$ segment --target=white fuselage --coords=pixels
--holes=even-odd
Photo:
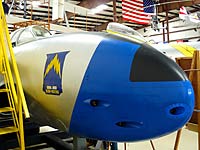
[[[25,93],[32,97],[47,110],[48,110],[50,114],[59,119],[68,127],[75,102],[82,80],[87,67],[90,60],[95,50],[102,38],[94,35],[90,35],[82,37],[80,34],[79,39],[79,44],[76,43],[75,35],[69,35],[64,38],[61,37],[44,39],[29,43],[18,46],[14,49],[17,62]],[[66,57],[64,62],[62,78],[63,92],[61,95],[52,95],[46,94],[43,90],[44,71],[45,65],[47,58],[47,54],[61,52],[63,51],[69,51],[69,53]],[[91,43],[89,44],[85,43],[85,39],[90,39]]]

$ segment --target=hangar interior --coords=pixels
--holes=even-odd
[[[150,37],[157,42],[172,42],[177,40],[183,36],[185,39],[192,40],[198,40],[199,31],[193,32],[195,28],[194,26],[189,26],[185,23],[180,21],[179,16],[179,10],[181,6],[187,6],[187,10],[192,13],[199,12],[199,2],[195,0],[193,1],[187,1],[183,2],[179,1],[159,1],[159,3],[167,3],[164,5],[158,6],[158,11],[159,27],[167,27],[167,19],[169,23],[169,31],[165,30],[165,38],[162,36],[163,32],[162,30],[154,32],[154,30],[148,30],[144,33],[144,28],[149,28],[148,24],[146,26],[139,24],[131,22],[125,21],[122,18],[122,1],[118,0],[114,3],[108,0],[100,1],[80,1],[70,0],[68,1],[59,1],[59,6],[54,5],[53,1],[49,1],[50,3],[48,6],[48,1],[35,1],[31,6],[31,1],[26,1],[26,13],[24,13],[23,6],[23,1],[21,2],[16,1],[13,6],[13,10],[9,13],[13,15],[22,18],[44,21],[50,23],[57,24],[63,26],[67,26],[87,31],[100,31],[105,30],[109,22],[116,20],[116,22],[121,23],[141,32],[145,37]],[[93,14],[92,9],[97,8],[100,4],[104,4],[101,11]],[[63,12],[59,14],[61,10],[58,13],[58,6]],[[13,26],[11,24],[9,27],[12,32]],[[180,36],[173,36],[173,34],[180,34]],[[170,34],[168,38],[167,34],[168,31]],[[62,18],[58,18],[61,14]],[[114,11],[114,7],[115,6],[116,4],[116,8]],[[18,8],[22,6],[22,9]]]
[[[17,56],[17,62],[20,76],[22,73],[22,87],[26,87],[25,94],[26,99],[43,98],[54,102],[52,96],[57,96],[73,99],[75,94],[78,99],[84,97],[83,106],[78,109],[78,103],[73,101],[69,103],[68,107],[70,111],[74,108],[73,113],[68,111],[60,119],[56,118],[63,113],[62,106],[68,104],[63,102],[60,103],[56,102],[49,105],[47,114],[39,105],[40,101],[35,103],[27,101],[28,108],[39,113],[38,118],[50,124],[53,119],[53,127],[57,127],[65,130],[65,132],[49,127],[41,127],[31,121],[31,123],[25,119],[24,123],[26,130],[24,128],[25,135],[33,133],[32,137],[25,136],[25,143],[29,144],[25,149],[75,149],[80,150],[84,149],[107,150],[130,150],[134,149],[139,150],[167,150],[172,149],[179,150],[195,150],[200,149],[200,128],[198,125],[200,121],[198,101],[199,97],[199,73],[200,65],[199,60],[200,54],[195,52],[200,49],[200,0],[2,0],[6,19],[7,27],[5,26],[2,11],[1,14],[1,43],[4,57],[7,57],[12,60],[12,52],[6,56],[6,50],[11,48],[11,44]],[[148,88],[143,92],[139,91],[133,97],[139,95],[138,101],[148,99],[149,94],[155,102],[149,101],[158,106],[162,102],[156,101],[163,97],[154,92],[153,87],[165,96],[174,89],[166,89],[166,94],[161,89],[165,87],[165,83],[159,83],[160,89],[156,85],[160,80],[168,82],[178,89],[177,96],[174,92],[172,95],[179,100],[173,104],[166,102],[168,106],[163,112],[169,111],[169,117],[173,125],[167,124],[162,118],[162,112],[160,116],[150,112],[154,112],[153,108],[147,108],[148,103],[144,102],[141,110],[137,109],[139,113],[146,109],[145,115],[137,115],[141,117],[154,115],[146,125],[143,121],[133,121],[124,115],[130,116],[126,113],[114,112],[113,120],[118,115],[125,120],[117,120],[114,125],[118,128],[123,128],[128,131],[123,132],[129,135],[129,127],[133,131],[139,129],[135,134],[138,138],[130,137],[126,137],[120,133],[121,129],[115,129],[109,126],[100,126],[106,129],[96,133],[89,127],[85,127],[86,123],[81,122],[87,131],[81,129],[76,130],[76,123],[81,120],[81,115],[74,115],[74,112],[79,113],[83,113],[82,117],[86,117],[84,106],[89,104],[93,108],[99,108],[96,120],[104,117],[100,110],[107,110],[112,113],[109,109],[114,102],[106,101],[107,97],[116,98],[117,104],[120,105],[117,96],[121,96],[128,97],[126,89],[117,91],[117,87],[120,82],[114,82],[112,78],[116,74],[126,72],[126,68],[120,64],[131,66],[129,81],[136,82],[136,89],[146,86],[144,83],[152,79],[151,84],[146,83]],[[59,44],[63,42],[64,36],[55,40],[62,41],[57,45],[53,46],[53,39],[43,43],[41,49],[39,43],[27,45],[24,49],[22,45],[42,39],[48,39],[48,36],[58,36],[66,33],[70,33],[66,44],[70,45],[66,49],[75,49],[74,53],[70,51],[63,51],[62,53],[54,51],[47,51],[50,49],[63,48]],[[148,15],[150,18],[146,24],[124,19],[124,15],[138,10],[141,5],[143,13],[146,9],[153,7],[154,14]],[[40,50],[44,49],[48,50],[41,53],[41,57],[47,62],[38,67],[41,71],[35,71],[42,79],[38,77],[43,87],[36,86],[37,80],[31,73],[37,66],[41,59],[39,58],[32,63],[29,54],[25,52],[31,45],[36,51],[32,57],[36,57],[40,56]],[[132,61],[133,50],[125,52],[119,51],[119,56],[112,56],[114,50],[107,54],[102,54],[97,57],[99,51],[103,49],[112,49],[116,45],[107,45],[106,40],[111,43],[116,39],[121,40],[116,47],[117,53],[119,48],[129,49],[130,41],[133,41],[131,47],[140,49],[134,53],[134,60]],[[96,67],[100,70],[109,64],[112,60],[114,65],[118,66],[122,70],[118,72],[114,70],[110,69],[109,76],[107,83],[102,80],[96,81],[100,76],[98,71],[92,71]],[[20,142],[21,133],[13,140],[9,137],[0,137],[0,141],[5,142],[5,146],[0,146],[0,149],[13,149],[17,144],[17,138]],[[17,91],[21,91],[21,83],[18,84],[18,73],[15,72],[15,61],[11,62],[13,69],[16,74],[13,84],[4,85],[1,78],[0,87],[6,86],[9,90],[16,87]],[[65,86],[62,82],[66,71],[77,70],[82,66],[86,67],[79,70],[83,72],[80,79],[78,79],[80,72],[76,71],[71,71],[74,73],[68,77],[75,82],[70,81],[71,86]],[[5,78],[4,83],[11,82],[8,68],[2,73]],[[76,57],[82,60],[78,63],[68,69],[62,68],[66,63],[68,65],[73,64]],[[34,37],[25,42],[19,42],[21,37],[26,40],[30,37],[21,35],[27,31]],[[0,122],[8,122],[3,118],[7,115],[11,116],[6,109],[6,113],[0,111],[2,116]],[[73,122],[67,123],[67,128],[62,121],[72,121],[64,118],[69,116],[75,118]],[[180,18],[180,10],[183,5],[186,9],[184,18]],[[82,48],[82,43],[84,48],[90,50],[86,54],[81,51],[78,55],[77,49]],[[54,79],[61,84],[57,87],[53,85],[47,85]],[[118,131],[107,138],[105,137],[108,128],[112,132]],[[128,5],[122,2],[135,6],[128,6],[130,12],[124,12],[123,7]],[[114,22],[118,23],[116,26],[117,30],[107,27]],[[195,104],[193,102],[192,93],[190,85],[194,86]],[[78,137],[66,133],[70,129],[65,129],[74,125],[70,132],[75,133]],[[27,63],[31,63],[30,68],[26,70],[26,65],[23,64],[22,57]],[[49,77],[48,74],[53,70],[60,78],[53,76]],[[180,96],[178,95],[185,90],[187,94],[183,94],[183,101],[179,102]],[[73,94],[65,94],[65,89],[61,88],[65,88],[70,91],[76,91]],[[145,71],[139,71],[144,65],[150,65]],[[153,131],[153,124],[162,131],[159,132]],[[108,87],[99,88],[93,83],[103,85],[108,85]],[[23,113],[26,117],[26,111],[23,100],[22,103]],[[95,141],[88,139],[86,144],[85,135],[89,137],[94,137]],[[190,121],[192,105],[195,105],[194,112]],[[187,81],[190,80],[192,84],[179,83],[183,80]],[[84,94],[90,87],[94,92]],[[97,96],[101,93],[100,98],[90,98],[90,95]],[[115,142],[105,142],[101,139],[110,139]],[[184,75],[183,70],[189,71],[188,77]],[[175,60],[182,69],[173,65]],[[159,127],[159,120],[162,123],[167,127]],[[149,45],[160,52],[158,54],[152,49]],[[95,113],[95,109],[89,110],[90,114]],[[47,29],[34,27],[36,25],[42,26]],[[119,80],[124,81],[123,76],[119,76]],[[51,116],[49,112],[51,113],[56,110],[55,115]],[[110,96],[114,90],[116,96]],[[91,121],[94,127],[99,125]],[[179,125],[185,125],[181,131]],[[147,51],[148,49],[152,50],[152,55]],[[21,108],[15,112],[22,113]],[[102,64],[94,60],[98,58]],[[131,63],[124,63],[125,62],[131,59]],[[138,71],[138,74],[131,70],[134,69]],[[139,63],[135,66],[136,58]],[[80,89],[76,92],[77,84]],[[0,61],[4,62],[7,58],[4,58]],[[81,61],[87,59],[90,59],[83,63]],[[69,58],[70,63],[64,61]],[[9,64],[5,61],[5,68]],[[94,79],[90,76],[94,72]],[[92,80],[93,84],[86,84]],[[152,122],[152,129],[148,126]],[[11,94],[10,99],[16,96]],[[9,38],[8,32],[11,36],[11,42]],[[136,36],[142,36],[138,40]],[[8,43],[7,47],[2,43]],[[141,130],[146,127],[147,125],[147,130]],[[25,85],[27,78],[29,82]],[[34,92],[36,96],[31,97]],[[141,104],[139,102],[130,104]],[[24,27],[31,27],[28,30]],[[97,33],[100,36],[93,36]],[[42,37],[36,33],[41,33]],[[185,61],[179,63],[178,60]],[[177,79],[177,84],[170,82],[175,82]],[[3,89],[3,93],[8,91]],[[147,93],[152,91],[152,95]],[[123,108],[126,104],[121,104]],[[35,115],[32,111],[30,115]],[[178,120],[183,118],[183,122]],[[120,56],[124,57],[121,61]],[[158,66],[163,68],[159,70]],[[140,99],[141,95],[145,97]],[[80,55],[84,55],[83,59]],[[186,98],[190,99],[186,102]],[[162,106],[158,110],[162,110]],[[20,119],[21,115],[17,115]],[[87,133],[90,129],[91,133]],[[102,122],[107,120],[102,119]],[[144,76],[145,73],[148,77]]]

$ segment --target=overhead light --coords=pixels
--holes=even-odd
[[[39,6],[41,4],[40,1],[32,1],[32,6],[35,7]]]
[[[95,14],[102,11],[103,10],[107,8],[108,8],[108,6],[104,4],[102,4],[98,6],[97,7],[90,10],[89,13],[90,14]]]

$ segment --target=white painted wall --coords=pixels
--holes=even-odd
[[[64,0],[54,0],[50,1],[52,3],[50,4],[52,7],[52,20],[54,20],[60,18],[64,18]]]

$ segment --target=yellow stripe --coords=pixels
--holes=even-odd
[[[125,38],[128,38],[136,41],[140,43],[143,42],[141,43],[146,42],[140,39],[136,36],[132,35],[133,36],[126,34],[122,34],[124,33],[117,32],[107,29],[106,32],[108,32],[108,33],[116,35],[121,36]]]
[[[171,43],[170,46],[171,46],[180,52],[185,56],[188,57],[192,57],[194,52],[196,49],[195,48],[184,43],[180,43],[176,44],[175,43]]]

